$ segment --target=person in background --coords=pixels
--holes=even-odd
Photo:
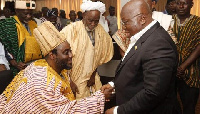
[[[41,22],[42,23],[46,21],[47,21],[47,13],[49,9],[46,7],[42,7],[42,17],[40,18]]]
[[[33,13],[33,19],[37,24],[38,25],[42,24],[41,23],[41,19],[40,19],[42,16],[42,12],[38,11],[37,11]]]
[[[172,15],[176,14],[176,0],[167,0],[167,2],[165,8],[164,14]]]
[[[76,101],[72,92],[70,85],[69,77],[65,71],[72,68],[72,55],[71,48],[69,44],[64,37],[56,29],[49,21],[47,21],[43,23],[38,28],[34,29],[34,35],[40,46],[43,54],[45,57],[32,63],[18,74],[8,86],[4,92],[0,96],[0,113],[13,113],[11,114],[18,113],[66,113],[75,114],[79,113],[90,114],[98,114],[103,113],[104,109],[104,103],[107,98],[104,94],[99,91],[95,92],[93,95],[84,98],[79,101]]]
[[[70,10],[69,16],[70,18],[67,23],[67,25],[68,25],[77,21],[79,21],[79,19],[76,19],[76,12],[74,10]]]
[[[9,8],[5,7],[3,9],[3,14],[0,18],[1,19],[3,19],[10,18],[12,14],[11,15],[11,10]]]
[[[0,71],[7,70],[9,70],[10,69],[9,64],[9,63],[6,58],[5,55],[5,51],[4,47],[0,41]]]
[[[101,88],[102,92],[107,89],[111,90],[115,88],[115,92],[116,98],[116,106],[109,109],[104,113],[109,114],[180,114],[180,109],[177,98],[176,83],[176,75],[178,59],[178,55],[177,51],[176,46],[171,38],[165,29],[160,25],[158,21],[154,20],[153,21],[151,9],[148,4],[145,0],[130,0],[122,9],[121,13],[121,17],[123,25],[123,30],[129,33],[130,37],[130,43],[121,62],[118,67],[116,71],[115,79],[111,82]]]
[[[78,18],[79,21],[83,19],[82,13],[83,12],[79,11],[77,12]]]
[[[105,15],[105,12],[101,12],[100,19],[99,20],[99,24],[101,24],[101,25],[107,33],[109,33],[109,29],[107,20],[104,15]],[[97,0],[94,2],[100,2],[104,4],[101,0]]]
[[[13,78],[12,73],[11,69],[10,71],[9,63],[6,57],[8,53],[5,49],[1,42],[0,43],[0,94],[1,94]]]
[[[118,28],[117,21],[117,17],[115,15],[115,7],[111,6],[109,8],[109,12],[110,16],[109,14],[106,18],[107,19],[109,24],[108,23],[109,27],[109,31],[111,31],[109,33],[111,37],[116,31],[117,33]]]
[[[49,21],[55,26],[58,31],[62,30],[62,27],[60,23],[57,23],[57,17],[56,12],[50,9],[47,13],[47,15],[48,19],[47,17],[48,21]]]
[[[199,60],[200,54],[200,17],[193,15],[190,13],[191,9],[193,6],[193,0],[176,0],[176,10],[177,14],[174,17],[174,26],[173,30],[175,35],[176,36],[178,41],[177,46],[177,48],[179,56],[179,60],[177,72],[178,81],[177,86],[178,84],[178,90],[183,108],[183,114],[195,114],[195,109],[198,99],[199,95],[200,81],[200,71],[199,73],[200,65],[200,58]]]
[[[62,28],[64,28],[67,24],[68,19],[66,18],[66,14],[64,10],[60,10],[60,16],[59,16],[61,23]]]
[[[57,22],[55,22],[61,25],[61,21],[58,14],[58,9],[56,8],[52,8],[52,11],[55,11],[55,15],[57,16]]]
[[[71,10],[69,14],[70,20],[72,23],[77,21],[76,16],[76,12],[73,10]]]
[[[73,82],[77,85],[79,92],[75,94],[78,100],[84,97],[88,97],[89,96],[96,91],[100,89],[102,85],[100,81],[100,78],[97,72],[97,67],[102,64],[107,62],[110,61],[113,56],[113,45],[112,40],[109,35],[103,28],[99,23],[100,16],[101,12],[105,12],[105,4],[99,2],[85,1],[81,4],[81,8],[83,12],[83,20],[81,21],[73,22],[75,23],[69,25],[62,29],[61,33],[64,34],[64,35],[66,39],[69,43],[71,45],[73,57],[72,60],[73,61],[72,66],[72,70],[70,74],[70,77]],[[72,88],[73,92],[75,93],[74,89]]]
[[[14,76],[21,70],[22,70],[29,64],[34,60],[42,58],[42,54],[41,53],[40,48],[36,40],[33,35],[33,29],[37,27],[37,25],[34,20],[33,22],[32,19],[33,9],[35,9],[35,2],[30,0],[28,4],[27,3],[26,4],[27,0],[16,0],[15,5],[15,7],[16,15],[10,18],[5,19],[4,21],[0,21],[0,38],[2,42],[2,43],[5,47],[6,50],[13,55],[14,59],[10,61],[9,61],[11,65],[11,69],[13,72],[13,76]]]
[[[152,12],[157,10],[155,9],[157,8],[155,8],[158,0],[152,0]]]

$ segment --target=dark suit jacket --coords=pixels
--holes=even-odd
[[[170,113],[175,114],[178,108],[176,93],[175,78],[177,67],[177,59],[178,59],[176,47],[170,36],[168,34],[160,25],[158,22],[150,28],[136,43],[132,48],[118,67],[115,78],[114,83],[115,83],[116,99],[117,106],[119,106],[117,110],[118,114],[147,114],[145,113],[160,114],[164,113],[168,114]]]

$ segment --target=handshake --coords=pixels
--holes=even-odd
[[[101,92],[103,93],[105,97],[105,101],[108,101],[106,102],[110,101],[110,98],[111,100],[114,96],[115,92],[114,86],[113,88],[110,84],[105,84],[107,85],[103,85],[101,88]]]

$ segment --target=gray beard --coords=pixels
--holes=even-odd
[[[91,30],[85,25],[86,30],[90,32],[94,31],[95,28]]]

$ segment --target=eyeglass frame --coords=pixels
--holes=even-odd
[[[134,18],[143,14],[144,13],[140,13],[138,14],[137,14],[124,22],[123,23],[121,19],[121,23],[123,27],[124,26],[128,25],[128,21]]]

